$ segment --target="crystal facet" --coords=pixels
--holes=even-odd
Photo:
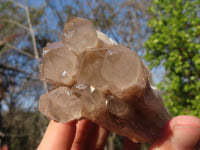
[[[109,130],[116,133],[127,137],[135,142],[153,142],[157,137],[159,131],[170,118],[170,116],[167,110],[163,104],[162,99],[157,91],[151,87],[149,80],[150,72],[136,53],[122,45],[119,45],[105,35],[101,32],[96,30],[89,20],[74,17],[67,20],[64,28],[61,42],[49,44],[43,49],[43,63],[41,66],[41,72],[40,77],[42,81],[52,84],[55,88],[48,93],[40,96],[39,111],[49,118],[63,123],[84,118],[88,119]]]
[[[78,63],[77,58],[73,52],[69,50],[69,47],[68,47],[61,42],[57,42],[57,43],[50,44],[43,49],[43,63],[41,66],[41,70],[40,79],[44,81],[52,84],[61,85],[71,86],[72,85],[76,82],[77,67]]]
[[[95,87],[104,91],[109,91],[113,94],[120,98],[125,100],[136,94],[137,95],[144,93],[148,78],[148,71],[142,62],[140,58],[136,53],[121,45],[116,45],[109,48],[87,50],[80,55],[78,57],[79,70],[77,78],[78,82],[81,83],[92,85]]]
[[[78,54],[84,51],[85,48],[91,48],[97,46],[98,42],[96,30],[92,23],[88,20],[82,18],[74,17],[73,17],[68,19],[65,25],[62,36],[62,40],[64,44],[70,45],[70,46],[75,53]]]

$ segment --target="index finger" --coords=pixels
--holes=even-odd
[[[70,149],[74,139],[76,131],[76,125],[77,121],[74,121],[67,123],[64,124],[56,122],[52,120],[49,124],[46,131],[44,136],[37,150],[49,150],[62,149],[66,149],[64,150]]]

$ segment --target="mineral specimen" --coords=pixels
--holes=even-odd
[[[171,118],[163,103],[161,98],[156,90],[152,88],[148,80],[150,73],[148,69],[143,63],[138,55],[133,51],[122,45],[119,45],[105,35],[101,32],[96,30],[90,21],[80,18],[75,17],[68,19],[64,28],[61,42],[49,44],[43,49],[43,63],[41,66],[41,72],[40,77],[42,81],[49,83],[55,86],[56,88],[48,93],[40,96],[39,111],[49,118],[63,123],[84,118],[88,119],[109,130],[116,133],[127,137],[133,141],[138,142],[152,142],[156,139],[160,129]]]

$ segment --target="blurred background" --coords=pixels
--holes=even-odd
[[[36,149],[45,131],[47,125],[49,121],[42,115],[38,111],[38,105],[39,97],[47,91],[46,85],[40,81],[38,77],[40,70],[42,51],[47,42],[53,42],[60,41],[63,27],[67,19],[72,16],[82,17],[91,20],[97,29],[102,31],[108,36],[117,42],[126,46],[137,52],[152,71],[152,84],[157,86],[161,91],[165,104],[168,108],[172,116],[187,114],[200,117],[200,1],[196,0],[165,0],[161,1],[157,0],[99,0],[58,0],[54,1],[46,0],[0,0],[0,147],[6,144],[9,150],[32,150]],[[121,141],[124,138],[115,134],[110,134],[106,150],[116,150],[121,149]]]

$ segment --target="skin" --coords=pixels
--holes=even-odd
[[[52,121],[50,121],[49,125],[43,138],[37,150],[78,150],[103,150],[106,143],[109,132],[105,129],[100,127],[88,120],[82,120],[80,121],[75,121],[63,124]],[[151,146],[148,150],[198,150],[200,146],[200,121],[197,117],[191,116],[178,116],[168,121],[164,127],[158,138]],[[123,145],[123,150],[140,150],[140,144],[136,144],[125,138]]]

